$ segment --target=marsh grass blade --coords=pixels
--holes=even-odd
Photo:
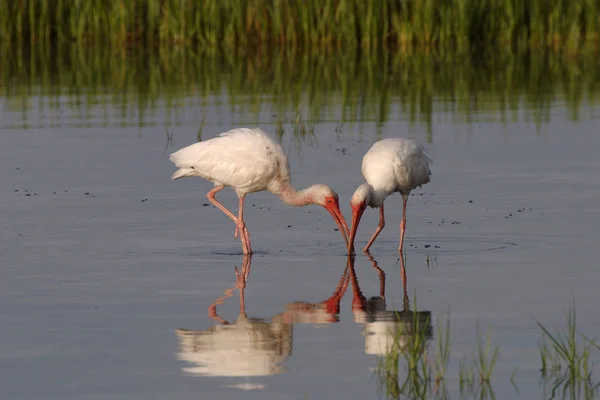
[[[449,312],[444,322],[440,317],[438,320],[437,327],[437,343],[435,356],[433,360],[433,366],[434,370],[436,387],[441,385],[446,373],[446,371],[451,353],[450,330],[450,314]]]
[[[198,46],[230,50],[234,48],[253,46],[312,47],[324,52],[339,49],[360,50],[366,53],[393,48],[401,50],[442,48],[451,51],[487,47],[524,46],[560,49],[572,53],[597,44],[600,28],[597,16],[600,12],[599,2],[590,0],[523,1],[519,0],[450,0],[443,2],[429,0],[364,2],[360,0],[283,1],[267,0],[151,0],[140,2],[109,1],[101,0],[71,1],[58,0],[50,7],[43,1],[26,1],[0,0],[0,21],[2,41],[16,44],[78,41],[84,43],[107,43],[114,46],[131,47],[137,44],[152,45]]]
[[[76,42],[58,46],[36,46],[28,50],[0,46],[0,78],[5,84],[0,86],[0,94],[10,102],[27,104],[38,95],[44,106],[53,111],[65,104],[59,100],[66,95],[72,108],[79,104],[89,110],[93,107],[106,116],[116,106],[128,118],[135,117],[141,128],[155,124],[155,110],[165,102],[176,111],[169,116],[169,126],[177,125],[177,112],[184,107],[202,111],[209,106],[220,107],[221,96],[228,98],[236,113],[251,113],[258,116],[267,98],[277,117],[277,127],[309,139],[306,143],[314,142],[315,124],[323,121],[324,114],[341,125],[375,122],[378,130],[397,114],[414,126],[422,124],[427,133],[425,140],[432,141],[434,110],[441,105],[459,120],[474,124],[480,116],[505,123],[533,120],[540,131],[553,117],[552,111],[556,103],[566,104],[570,117],[575,120],[586,111],[582,105],[595,103],[600,85],[600,60],[592,51],[567,60],[560,54],[546,52],[532,53],[503,50],[491,55],[486,52],[475,57],[462,53],[394,53],[374,52],[357,57],[351,52],[277,51],[268,49],[259,54],[248,48],[229,53],[197,48],[182,51],[168,46],[131,51],[99,44],[86,45]],[[37,115],[26,107],[23,116],[25,126],[44,127],[48,120],[31,120]],[[356,130],[349,126],[339,135]],[[435,264],[435,256],[429,256],[430,266]],[[473,98],[483,99],[474,104]]]
[[[593,365],[591,361],[592,351],[600,349],[595,339],[591,339],[577,329],[577,323],[575,301],[572,300],[566,313],[566,329],[552,332],[538,320],[534,320],[542,332],[542,340],[540,344],[541,369],[542,379],[545,385],[551,385],[552,398],[560,394],[564,398],[580,399],[578,398],[592,399],[597,395],[600,384],[595,382],[593,375]]]
[[[491,333],[488,329],[485,345],[482,342],[479,327],[479,323],[477,323],[477,356],[474,360],[476,369],[478,373],[481,384],[490,384],[493,371],[499,352],[499,348],[495,346],[492,350],[491,341]]]

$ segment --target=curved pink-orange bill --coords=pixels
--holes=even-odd
[[[337,202],[333,205],[326,207],[329,212],[332,216],[343,236],[346,246],[348,246],[348,237],[349,229],[347,225],[346,221],[339,207],[339,203],[338,205]]]
[[[361,217],[364,212],[366,207],[362,206],[358,206],[360,207],[353,208],[352,221],[352,227],[349,234],[348,253],[353,255],[354,251],[354,243],[356,234]]]

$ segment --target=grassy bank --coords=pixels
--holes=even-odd
[[[382,47],[438,46],[468,49],[477,46],[499,46],[514,45],[524,47],[564,47],[574,50],[600,39],[600,0],[390,0],[374,1],[352,0],[139,0],[57,0],[49,1],[27,0],[0,0],[0,38],[6,43],[92,41],[119,45],[137,43],[151,44],[168,43],[194,44],[213,47],[228,47],[267,43],[285,45],[374,49]]]

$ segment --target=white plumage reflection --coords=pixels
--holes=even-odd
[[[404,257],[400,256],[400,268],[403,291],[403,310],[387,310],[385,290],[386,274],[378,265],[377,261],[369,254],[368,255],[373,267],[378,273],[380,281],[380,290],[379,295],[368,298],[364,296],[359,285],[354,266],[354,257],[350,256],[348,262],[353,293],[352,308],[355,322],[364,324],[365,353],[383,356],[387,355],[394,349],[404,349],[408,346],[412,346],[412,350],[424,351],[426,342],[433,338],[433,329],[430,310],[411,311],[407,291],[407,278]]]
[[[351,199],[352,215],[352,227],[349,240],[349,254],[354,253],[354,241],[360,220],[367,206],[380,209],[380,218],[378,226],[363,251],[367,252],[385,225],[384,210],[384,201],[390,195],[396,192],[401,193],[403,201],[403,212],[400,227],[400,236],[399,251],[403,250],[403,245],[406,221],[406,209],[408,197],[412,190],[430,181],[431,170],[429,165],[431,160],[427,155],[425,147],[411,140],[396,138],[387,138],[376,142],[368,151],[363,158],[362,167],[362,174],[366,182],[357,188]]]
[[[320,183],[298,192],[291,184],[290,166],[286,155],[282,147],[263,131],[257,128],[236,128],[221,134],[215,138],[187,146],[170,155],[170,159],[179,169],[172,175],[172,179],[197,176],[213,182],[215,186],[207,195],[209,201],[217,207],[236,223],[234,238],[240,237],[244,254],[252,254],[250,239],[243,216],[245,194],[267,190],[280,197],[283,202],[291,206],[321,205],[327,209],[340,229],[347,245],[348,227],[339,207],[338,194],[327,186]],[[215,194],[227,186],[235,190],[239,200],[239,209],[237,217],[215,199]]]
[[[219,323],[204,330],[176,329],[180,350],[177,355],[179,359],[188,362],[194,366],[183,368],[185,372],[197,375],[239,377],[264,376],[282,373],[287,370],[283,364],[292,352],[293,325],[285,321],[284,315],[278,314],[269,321],[263,319],[247,317],[244,292],[250,270],[251,256],[244,256],[241,273],[236,267],[236,285],[229,289],[225,290],[224,295],[214,301],[208,308],[208,315]],[[230,322],[221,317],[217,312],[217,305],[223,304],[224,300],[231,297],[236,288],[239,292],[239,313],[236,321]]]

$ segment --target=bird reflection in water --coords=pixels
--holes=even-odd
[[[244,292],[250,269],[251,256],[244,256],[241,273],[236,266],[236,285],[229,289],[225,290],[224,295],[213,302],[208,309],[208,315],[219,323],[204,330],[176,329],[180,350],[178,354],[179,359],[196,365],[192,367],[182,369],[188,373],[209,376],[247,377],[252,376],[263,376],[277,374],[287,371],[282,364],[292,352],[292,325],[284,321],[284,316],[280,314],[274,317],[270,321],[256,318],[250,318],[246,315]],[[226,320],[217,313],[217,305],[222,304],[224,300],[231,297],[237,288],[239,295],[239,314],[236,320],[231,323]],[[265,386],[246,384],[239,388],[258,389]]]
[[[219,323],[204,330],[176,329],[180,349],[177,357],[196,366],[182,369],[188,373],[206,376],[223,376],[234,377],[263,376],[277,374],[287,371],[282,363],[292,354],[293,327],[295,323],[326,324],[339,321],[340,303],[350,281],[349,266],[345,268],[341,277],[331,296],[325,300],[317,303],[295,302],[288,304],[283,312],[273,317],[268,321],[264,319],[249,318],[246,313],[244,292],[250,271],[251,256],[244,256],[241,273],[236,267],[236,285],[224,291],[224,295],[214,300],[208,309],[208,315]],[[218,314],[216,307],[232,296],[237,289],[239,293],[239,315],[233,323],[228,321]],[[264,387],[263,385],[235,385],[239,388],[255,389]]]
[[[373,267],[379,276],[380,284],[380,290],[379,295],[368,298],[364,296],[360,288],[354,267],[354,256],[348,257],[348,268],[353,291],[352,308],[355,322],[364,324],[365,348],[365,353],[382,356],[388,354],[395,342],[402,348],[408,344],[410,339],[418,333],[422,334],[427,341],[432,339],[433,331],[431,320],[431,311],[411,311],[407,291],[407,283],[405,263],[402,252],[400,256],[400,265],[403,288],[403,310],[387,310],[385,293],[386,287],[386,274],[378,265],[377,261],[367,252]]]
[[[288,304],[283,314],[286,322],[290,323],[325,324],[339,322],[340,304],[350,281],[349,266],[347,265],[339,281],[337,286],[330,297],[323,301],[315,303],[310,303],[301,301]]]
[[[204,330],[176,329],[179,342],[178,358],[193,365],[182,370],[188,373],[207,376],[246,377],[264,376],[282,373],[287,370],[283,364],[292,353],[293,327],[294,323],[327,324],[339,322],[340,302],[351,282],[353,291],[352,308],[355,321],[364,325],[366,354],[385,355],[394,343],[402,345],[416,334],[416,326],[420,326],[427,341],[432,338],[431,311],[410,311],[406,287],[406,273],[404,261],[401,257],[401,268],[404,296],[404,305],[401,311],[386,309],[385,286],[386,275],[373,258],[369,257],[380,278],[380,295],[368,299],[362,294],[354,268],[354,255],[349,257],[338,283],[330,297],[318,303],[296,302],[288,304],[283,312],[273,316],[270,320],[247,317],[244,293],[250,270],[251,256],[247,255],[243,259],[241,272],[236,268],[236,282],[234,286],[224,291],[224,295],[214,300],[208,309],[208,315],[218,323]],[[217,306],[233,296],[236,289],[239,294],[239,315],[235,321],[230,322],[218,314]],[[262,389],[264,385],[245,383],[234,387],[245,389]]]

